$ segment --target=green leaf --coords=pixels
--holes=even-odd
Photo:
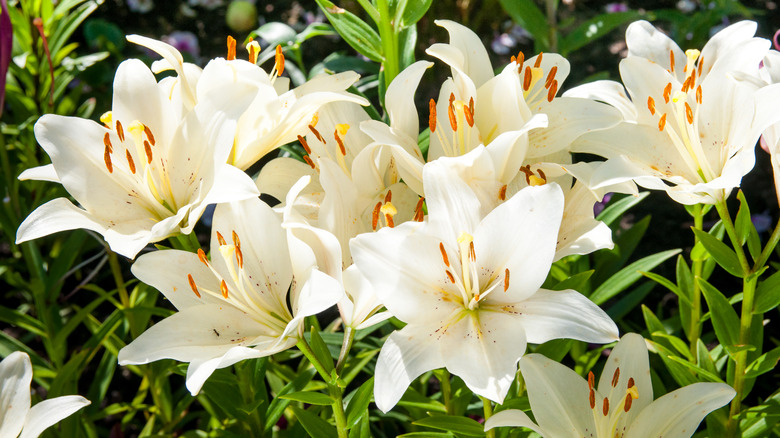
[[[450,433],[442,432],[412,432],[407,434],[398,435],[398,438],[451,438],[454,436]]]
[[[754,378],[770,371],[774,370],[780,358],[780,347],[773,349],[756,359],[747,367],[745,375],[746,378]]]
[[[656,315],[647,306],[643,304],[641,308],[647,329],[650,334],[658,332],[662,333],[666,333],[666,329]]]
[[[636,11],[628,11],[624,12],[605,13],[586,21],[580,25],[565,37],[561,42],[559,46],[559,52],[564,56],[604,36],[617,27],[630,21],[634,21],[641,18],[644,15]]]
[[[311,348],[315,356],[329,374],[334,368],[333,359],[327,345],[323,340],[319,332],[313,326],[310,332]]]
[[[477,436],[484,437],[485,433],[482,425],[476,421],[466,417],[447,415],[427,417],[413,422],[413,425],[423,426],[452,432],[470,436]]]
[[[336,30],[348,44],[360,53],[370,59],[376,62],[384,62],[381,40],[377,32],[355,15],[337,6],[329,0],[316,0],[316,1],[330,22]]]
[[[674,361],[696,373],[702,381],[706,380],[707,381],[719,383],[726,383],[716,374],[711,372],[704,369],[682,358],[675,356],[667,356],[668,359]]]
[[[639,203],[647,197],[650,192],[642,192],[635,196],[626,196],[612,203],[608,206],[598,215],[596,219],[605,223],[606,225],[611,226],[617,219],[621,218],[626,211]]]
[[[710,309],[711,318],[717,338],[725,348],[736,346],[739,342],[739,335],[740,319],[726,297],[717,289],[705,280],[699,278],[698,283]]]
[[[648,341],[651,347],[658,353],[672,377],[681,386],[686,386],[697,382],[698,380],[691,371],[689,367],[683,365],[678,361],[671,359],[671,358],[676,356],[673,352],[657,342],[648,339]]]
[[[778,271],[759,284],[756,291],[754,306],[752,313],[757,314],[761,314],[769,311],[780,305],[780,271]]]
[[[609,299],[618,294],[630,286],[642,277],[641,272],[645,272],[651,270],[669,258],[681,252],[678,248],[662,252],[645,257],[627,266],[619,271],[603,283],[591,294],[590,299],[596,304],[601,305]]]
[[[279,398],[284,399],[301,402],[314,405],[328,406],[332,404],[334,400],[327,395],[317,392],[301,391],[303,392],[296,392],[279,396]]]
[[[740,247],[745,244],[750,233],[750,229],[754,227],[752,223],[749,207],[742,190],[739,190],[737,194],[737,199],[739,200],[740,204],[734,224]]]
[[[430,7],[432,3],[432,0],[410,0],[406,3],[401,20],[401,27],[404,28],[415,24],[423,17]]]
[[[538,8],[533,0],[500,0],[501,5],[510,16],[512,20],[532,34],[536,42],[536,51],[542,51],[547,50],[549,46],[549,27],[545,16],[542,11]]]
[[[338,434],[335,428],[327,422],[318,416],[313,414],[294,405],[290,406],[296,418],[312,438],[337,438]]]
[[[278,392],[277,396],[269,405],[266,414],[265,430],[267,431],[276,424],[281,417],[284,411],[292,402],[291,400],[284,400],[279,396],[291,393],[295,391],[300,391],[309,383],[316,373],[316,370],[312,368],[308,368],[303,371],[292,381],[287,384]]]
[[[661,275],[650,272],[644,272],[640,271],[640,274],[648,278],[665,287],[676,295],[678,296],[678,298],[689,306],[693,306],[690,300],[686,295],[681,292],[679,287],[672,282]]]
[[[576,291],[582,291],[586,285],[588,281],[593,274],[595,270],[590,270],[581,272],[568,277],[562,281],[558,283],[551,288],[552,290],[561,291],[569,289],[572,289]]]
[[[737,277],[742,278],[744,274],[738,259],[736,253],[721,241],[715,237],[701,230],[692,228],[696,236],[699,241],[716,262],[728,272]]]
[[[357,389],[347,405],[345,412],[347,417],[347,427],[351,428],[357,424],[361,419],[367,417],[367,409],[373,392],[374,382],[374,377],[369,378],[361,387]]]

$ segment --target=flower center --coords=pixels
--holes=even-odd
[[[120,120],[114,120],[112,112],[108,111],[99,118],[107,129],[103,138],[104,148],[104,162],[108,172],[124,182],[126,186],[130,186],[129,195],[139,200],[152,215],[158,218],[167,217],[177,212],[179,207],[174,196],[167,167],[167,159],[160,153],[155,153],[156,140],[150,128],[137,120],[133,121],[125,128]],[[119,141],[117,149],[111,139],[111,132],[115,133]],[[150,198],[154,198],[155,203],[144,202]]]
[[[588,400],[590,408],[594,417],[597,431],[597,437],[604,438],[619,438],[624,436],[627,428],[627,414],[631,409],[633,400],[638,399],[638,391],[633,378],[629,378],[624,392],[616,389],[619,382],[620,368],[616,368],[612,378],[611,385],[610,397],[605,397],[601,400],[597,400],[593,373],[589,371],[588,378],[589,393]]]
[[[683,71],[685,78],[681,85],[676,79],[666,84],[657,98],[648,95],[647,106],[650,115],[658,118],[658,127],[659,131],[665,132],[689,168],[705,182],[709,181],[718,176],[713,170],[701,144],[698,121],[699,108],[702,103],[702,86],[696,82],[701,79],[704,62],[698,50],[693,49],[686,51],[686,65]],[[670,67],[669,71],[674,77],[674,53],[670,50]],[[663,110],[656,110],[656,101]]]
[[[439,246],[447,278],[457,289],[461,304],[469,311],[478,310],[480,301],[484,300],[488,295],[502,285],[505,293],[509,286],[509,269],[504,270],[503,282],[496,276],[491,277],[484,285],[480,286],[480,277],[477,270],[476,254],[472,235],[462,231],[458,239],[458,259],[461,265],[459,270],[451,264],[449,255],[442,241]]]
[[[286,303],[282,301],[285,296],[272,292],[272,285],[268,284],[265,278],[256,278],[244,268],[244,256],[238,234],[233,230],[232,235],[232,242],[228,243],[220,232],[216,233],[219,244],[219,255],[227,271],[226,276],[217,271],[202,249],[198,249],[198,257],[203,264],[208,267],[219,282],[219,290],[198,286],[191,274],[187,274],[189,284],[193,292],[199,298],[206,295],[229,303],[238,309],[252,316],[256,321],[282,333],[292,316]]]
[[[475,145],[470,145],[471,131],[474,126],[474,112],[475,110],[473,97],[470,98],[468,104],[464,101],[460,100],[456,100],[454,93],[450,93],[449,102],[447,107],[449,124],[452,130],[452,138],[450,139],[439,130],[437,132],[437,113],[435,100],[431,99],[429,105],[429,127],[432,134],[436,134],[442,146],[443,150],[445,156],[454,157],[461,156],[472,150]]]

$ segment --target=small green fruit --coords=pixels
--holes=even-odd
[[[226,14],[226,23],[231,30],[238,32],[247,32],[253,29],[257,26],[257,11],[256,6],[248,1],[236,0],[231,2],[228,6]]]

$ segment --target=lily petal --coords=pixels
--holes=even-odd
[[[22,429],[31,404],[30,385],[32,378],[32,368],[29,356],[25,353],[16,351],[10,354],[0,363],[0,436],[7,437],[16,437]]]
[[[26,415],[24,428],[18,438],[36,438],[46,429],[90,404],[90,401],[83,397],[76,395],[70,396],[63,396],[42,401],[33,406]]]

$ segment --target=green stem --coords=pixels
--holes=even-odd
[[[333,384],[329,384],[329,392],[334,401],[332,405],[339,438],[348,438],[348,426],[343,404],[343,389]]]
[[[747,260],[747,258],[743,248],[739,243],[739,241],[734,224],[731,218],[726,204],[725,201],[720,201],[715,204],[716,209],[720,217],[726,231],[729,237],[738,259],[744,276],[747,277],[752,272]]]
[[[451,395],[450,373],[446,369],[442,369],[435,372],[435,373],[439,380],[442,394],[442,398],[444,403],[447,414],[452,414]]]
[[[327,382],[331,381],[331,376],[317,358],[311,348],[306,341],[305,338],[301,337],[296,345],[298,349],[299,349],[315,368],[322,378]]]
[[[727,425],[727,437],[739,437],[737,429],[738,423],[737,416],[741,411],[741,401],[744,397],[745,381],[745,372],[747,365],[747,350],[737,352],[735,359],[734,380],[732,386],[736,392],[735,397],[731,401],[728,424]],[[739,339],[740,345],[744,346],[750,344],[750,336],[752,325],[753,316],[752,312],[757,280],[757,276],[748,275],[744,278],[743,285],[743,296],[740,319],[740,324]]]
[[[484,397],[479,396],[483,404],[483,415],[486,422],[493,414],[493,410],[492,405],[490,400]],[[495,429],[490,430],[486,431],[486,438],[495,438]]]
[[[690,350],[694,358],[697,362],[697,346],[700,335],[701,327],[700,323],[701,315],[701,292],[698,281],[694,281],[692,293],[692,305],[688,335]],[[694,229],[703,230],[703,210],[701,204],[697,204],[694,208],[693,216],[694,218]],[[692,260],[692,267],[694,278],[701,278],[703,270],[703,260]],[[698,243],[698,239],[694,233],[694,244]]]
[[[388,0],[377,0],[377,8],[379,12],[380,19],[379,26],[379,30],[383,48],[384,64],[383,62],[384,72],[384,80],[385,88],[389,85],[399,72],[398,42],[397,40],[398,34],[394,32],[388,5]]]
[[[773,252],[775,248],[780,240],[780,222],[779,220],[762,252],[754,264],[753,271],[756,272],[763,267]]]
[[[546,12],[548,25],[549,51],[558,53],[557,52],[557,0],[545,0],[546,8]]]
[[[355,330],[351,327],[347,326],[345,329],[344,337],[342,345],[336,366],[336,373],[340,376],[346,363],[347,358],[355,337]]]
[[[121,304],[123,308],[129,308],[130,304],[129,295],[125,286],[125,283],[123,279],[122,273],[117,254],[110,249],[107,249],[107,253],[110,269],[116,285],[119,295]]]

